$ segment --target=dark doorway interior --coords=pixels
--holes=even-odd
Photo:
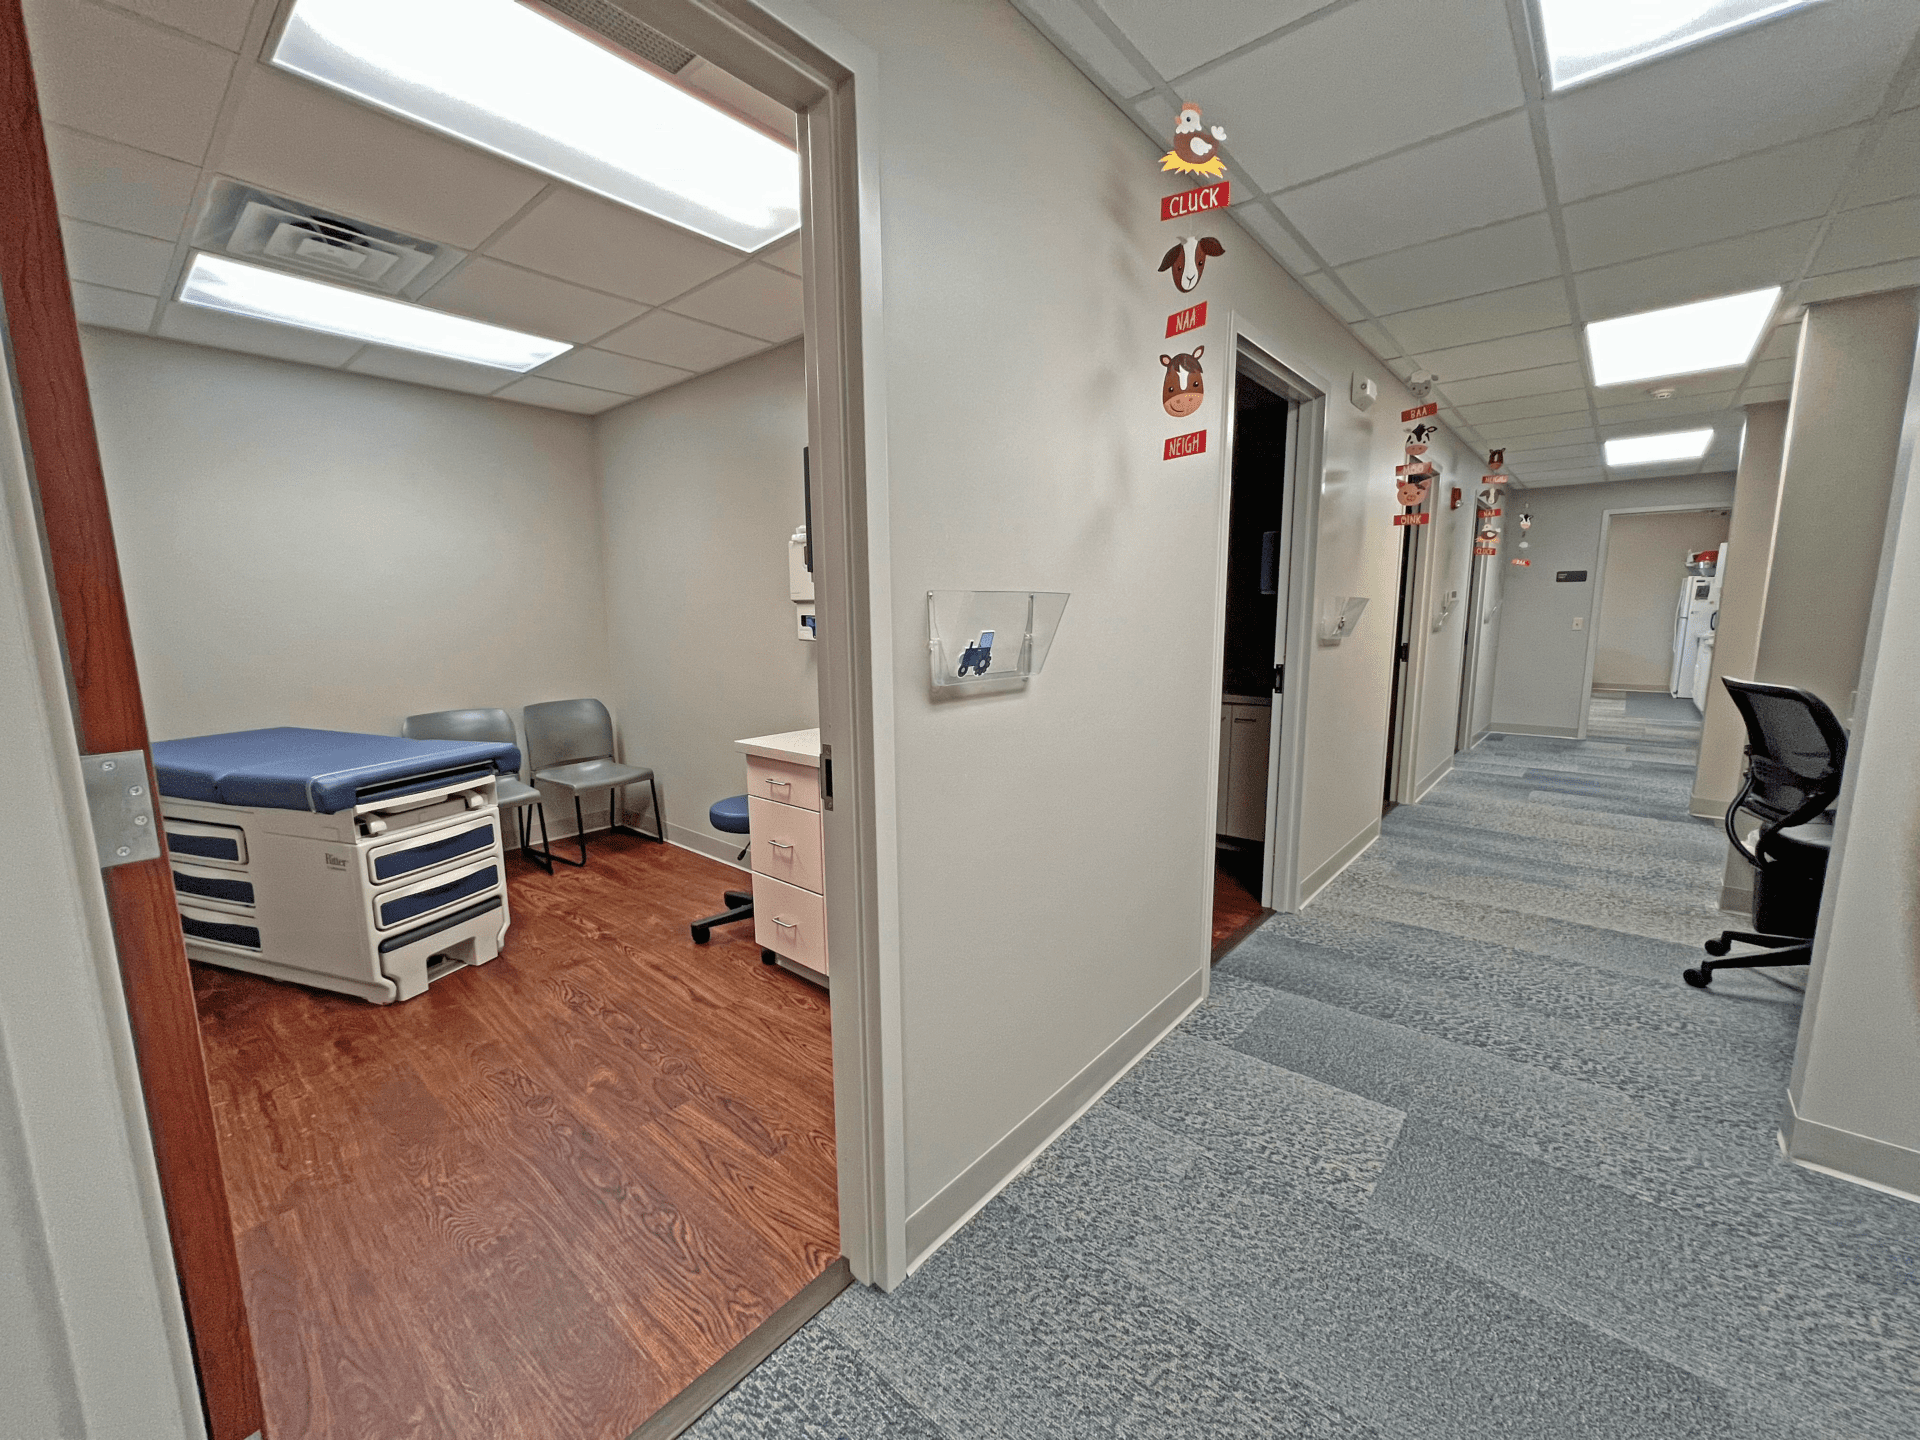
[[[1396,807],[1395,791],[1402,754],[1400,730],[1406,706],[1405,690],[1410,669],[1410,651],[1412,596],[1418,540],[1421,530],[1412,525],[1401,528],[1401,556],[1397,586],[1395,630],[1391,680],[1387,754],[1383,782],[1383,815]]]

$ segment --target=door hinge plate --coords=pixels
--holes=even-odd
[[[1272,689],[1274,693],[1284,693],[1284,664],[1276,663],[1273,668]]]
[[[81,756],[87,799],[99,863],[102,869],[160,858],[161,848],[144,752],[133,751]]]
[[[820,753],[820,772],[819,783],[822,809],[829,812],[834,808],[833,797],[833,780],[831,746],[822,742]]]

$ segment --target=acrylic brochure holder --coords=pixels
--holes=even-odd
[[[929,647],[933,685],[941,688],[1027,678],[1041,671],[1069,599],[1068,592],[945,590],[928,592]]]

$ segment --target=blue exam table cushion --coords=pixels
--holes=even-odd
[[[517,776],[521,761],[519,748],[511,743],[427,740],[293,727],[280,727],[157,742],[152,747],[158,788],[164,797],[225,805],[333,813],[353,806],[366,790],[403,790],[408,782],[451,771],[488,769]]]

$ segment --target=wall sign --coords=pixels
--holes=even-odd
[[[1163,460],[1169,460],[1197,455],[1205,453],[1207,432],[1203,429],[1167,439],[1163,449]]]
[[[1431,520],[1431,515],[1427,513],[1410,513],[1393,516],[1392,523],[1396,526],[1424,526],[1429,524]]]
[[[1556,581],[1560,583],[1573,583],[1586,582],[1589,573],[1585,570],[1566,570],[1556,572]]]
[[[1165,338],[1170,339],[1205,325],[1207,320],[1207,302],[1203,301],[1170,315],[1167,320]]]
[[[1530,559],[1516,558],[1511,561],[1512,565],[1523,567],[1530,567],[1531,562]]]
[[[1498,549],[1497,545],[1490,546],[1486,545],[1475,545],[1473,553],[1477,556],[1494,556],[1498,554]]]
[[[1180,218],[1205,211],[1225,208],[1231,204],[1231,186],[1228,180],[1163,198],[1161,205],[1161,221]]]
[[[1186,101],[1179,112],[1171,148],[1161,159],[1162,171],[1219,179],[1226,173],[1220,149],[1229,137],[1220,126],[1203,127],[1201,107]]]
[[[1401,415],[1401,423],[1408,423],[1426,418],[1437,414],[1438,407],[1437,402],[1430,402],[1422,406],[1403,411]]]

